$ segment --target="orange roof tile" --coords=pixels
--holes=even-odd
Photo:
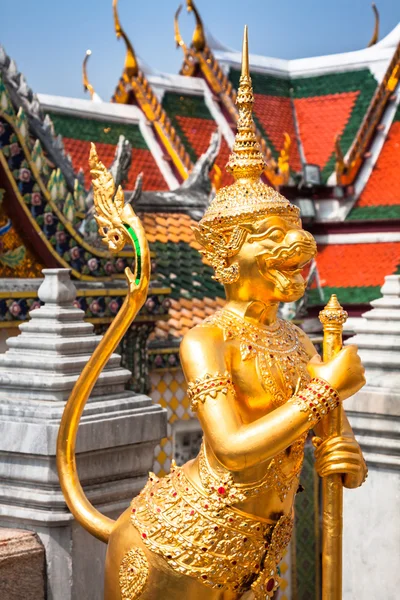
[[[188,243],[193,248],[199,250],[200,246],[196,241],[191,227],[197,223],[188,215],[180,213],[145,213],[140,216],[148,238],[152,242],[164,242],[171,241],[177,244],[180,240]],[[171,222],[175,225],[173,227],[169,226]]]
[[[198,159],[208,149],[212,133],[216,132],[217,126],[215,121],[202,118],[192,117],[176,116],[177,120]],[[221,170],[221,185],[224,186],[233,183],[233,179],[231,175],[227,173],[225,168],[229,158],[230,149],[224,138],[222,138],[220,152],[215,162]]]
[[[176,118],[185,135],[197,156],[199,158],[207,149],[209,145],[211,136],[216,129],[216,123],[212,120],[195,117],[186,117],[177,115]]]
[[[294,100],[300,135],[305,155],[306,162],[319,165],[322,169],[329,159],[334,150],[334,142],[336,135],[343,132],[350,117],[359,92],[354,91],[306,98],[298,98]]]
[[[400,204],[399,180],[400,166],[400,121],[395,121],[390,128],[389,132],[376,164],[360,197],[356,205],[357,207],[370,206],[391,206]]]
[[[124,187],[130,190],[134,189],[136,179],[139,173],[143,172],[143,190],[166,190],[168,187],[150,151],[142,148],[132,148],[132,164],[128,176],[128,180]],[[88,163],[90,148],[90,142],[81,140],[64,137],[63,141],[66,153],[70,154],[73,166],[76,171],[82,168],[85,175],[85,186],[88,190],[91,184]],[[96,147],[100,158],[109,169],[113,161],[116,147],[112,144],[97,142]]]
[[[332,287],[346,287],[379,286],[383,285],[384,277],[394,273],[400,263],[400,242],[384,242],[381,243],[343,244],[320,246],[318,250],[318,254],[316,259],[321,285]]]
[[[274,146],[277,152],[281,150],[284,140],[284,133],[289,133],[292,142],[290,150],[290,167],[296,171],[301,171],[301,166],[300,159],[293,120],[292,108],[290,98],[286,97],[270,96],[259,94],[255,94],[254,112],[262,127]]]

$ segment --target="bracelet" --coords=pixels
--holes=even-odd
[[[308,413],[308,419],[314,425],[320,421],[323,417],[336,408],[340,403],[338,392],[325,381],[319,378],[313,378],[307,387],[289,401],[300,406],[300,411]]]
[[[217,373],[214,375],[207,374],[188,383],[187,394],[190,401],[190,405],[193,412],[197,411],[200,402],[204,404],[208,397],[215,399],[219,393],[227,394],[230,390],[235,396],[235,391],[231,376],[229,372],[223,374]]]

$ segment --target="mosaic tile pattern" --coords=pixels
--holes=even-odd
[[[392,124],[384,144],[374,168],[362,193],[355,206],[347,217],[347,220],[373,219],[374,220],[400,218],[400,198],[398,176],[400,169],[400,107],[398,107]]]
[[[173,457],[173,426],[178,420],[183,421],[195,420],[194,414],[190,411],[190,403],[186,393],[186,385],[183,373],[181,369],[177,369],[173,371],[155,372],[150,373],[151,391],[151,396],[154,402],[159,404],[167,409],[168,416],[167,437],[162,439],[155,449],[155,456],[154,471],[156,475],[162,476],[170,471],[171,461]]]
[[[163,98],[163,106],[177,131],[185,148],[194,163],[207,149],[209,145],[212,133],[217,130],[217,125],[208,109],[202,96],[188,95],[167,92]],[[233,183],[233,179],[231,175],[224,170],[229,157],[230,150],[225,140],[222,139],[220,152],[216,160],[216,165],[221,169],[221,185],[225,186]],[[213,177],[214,170],[211,174]]]
[[[295,510],[295,574],[292,588],[293,592],[291,600],[319,600],[320,578],[320,542],[319,519],[319,506],[318,502],[319,492],[319,481],[314,468],[314,449],[309,438],[305,448],[305,456],[300,481],[305,491],[296,495]]]
[[[305,151],[307,161],[319,164],[322,169],[322,177],[325,182],[335,167],[334,137],[340,133],[343,153],[346,153],[354,139],[377,86],[377,81],[367,68],[356,71],[290,79],[255,72],[251,73],[256,100],[255,107],[256,123],[276,158],[282,145],[283,135],[286,130],[295,142],[293,111],[289,98],[293,98],[301,141]],[[294,170],[301,169],[296,144],[292,143],[290,167]],[[231,69],[229,75],[232,84],[237,90],[240,74],[237,69]]]
[[[124,135],[132,145],[132,164],[128,176],[127,189],[134,189],[135,182],[139,173],[143,171],[143,190],[166,190],[168,187],[140,131],[137,124],[126,124],[75,117],[54,113],[50,113],[56,133],[62,135],[66,152],[70,154],[75,172],[82,168],[85,175],[85,187],[90,188],[90,179],[88,161],[90,146],[90,142],[96,143],[99,155],[107,167],[111,167],[114,157],[115,149],[120,135]]]

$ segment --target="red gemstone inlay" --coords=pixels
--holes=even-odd
[[[172,494],[174,497],[177,496],[177,492],[173,492],[173,494]]]
[[[206,504],[203,506],[207,509],[210,507],[208,506],[210,505]]]
[[[195,511],[193,510],[191,510],[190,515],[192,515],[192,517],[195,513]]]
[[[271,592],[273,589],[275,584],[275,580],[272,578],[267,582],[266,587],[267,592]]]
[[[226,489],[225,488],[221,486],[222,487],[217,488],[219,489],[217,490],[220,495],[225,495],[226,491]]]
[[[207,575],[202,575],[202,578],[206,580],[207,579]]]
[[[147,538],[147,534],[146,533],[142,533],[142,536],[145,540]]]

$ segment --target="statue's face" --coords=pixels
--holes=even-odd
[[[240,284],[252,290],[253,299],[268,301],[291,302],[299,299],[304,293],[306,284],[301,272],[303,268],[316,254],[316,244],[311,234],[281,217],[272,216],[266,218],[251,229],[239,253],[235,257],[239,264],[240,272]]]

